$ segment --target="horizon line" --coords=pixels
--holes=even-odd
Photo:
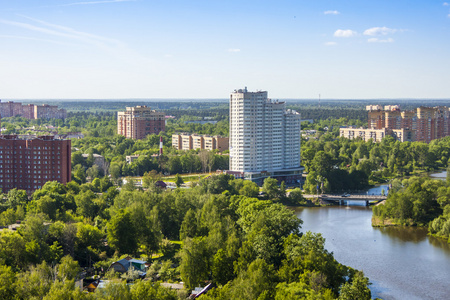
[[[37,101],[111,101],[109,100],[118,101],[140,101],[163,100],[167,100],[202,101],[214,100],[223,101],[228,101],[228,98],[7,98],[1,99],[0,97],[0,104],[3,101],[32,101],[30,100]],[[443,101],[447,100],[450,101],[450,97],[448,98],[415,98],[405,97],[403,98],[321,98],[322,101],[330,100],[333,101],[340,101],[344,100],[351,101],[363,101],[386,100],[434,100]],[[272,97],[271,100],[306,100],[317,101],[317,98],[277,98]]]

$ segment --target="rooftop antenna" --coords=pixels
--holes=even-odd
[[[321,95],[319,93],[319,101],[318,106],[320,109],[320,99]]]

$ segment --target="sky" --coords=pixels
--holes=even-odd
[[[318,99],[349,99],[412,98],[426,99],[450,98],[450,1],[425,0],[300,0],[256,1],[214,0],[39,0],[0,0],[0,99],[76,99],[185,98],[189,99],[212,98],[227,98],[234,89],[246,87],[251,91],[267,90],[272,99]]]

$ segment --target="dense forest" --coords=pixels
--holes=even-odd
[[[3,226],[23,220],[16,231],[4,229],[0,233],[0,277],[3,283],[0,289],[0,299],[57,299],[82,299],[87,298],[110,299],[139,299],[144,296],[150,299],[185,299],[188,290],[212,281],[216,287],[202,298],[209,299],[279,299],[306,297],[325,299],[371,299],[367,278],[360,272],[339,264],[324,247],[324,239],[318,234],[300,232],[301,221],[277,199],[265,200],[255,198],[259,190],[255,184],[225,175],[218,175],[202,180],[191,189],[162,190],[150,181],[146,190],[137,189],[131,184],[124,185],[119,191],[106,177],[94,183],[78,184],[73,181],[64,186],[56,182],[49,182],[29,198],[24,191],[12,190],[2,196],[1,220]],[[128,255],[152,262],[144,280],[139,280],[138,273],[129,272],[121,275],[108,268],[112,263]],[[74,285],[82,270],[111,281],[105,288],[93,294],[82,294]],[[176,293],[151,282],[166,281],[184,281],[186,290]],[[283,197],[277,187],[271,189],[267,182],[266,191]],[[135,282],[129,288],[125,282]]]

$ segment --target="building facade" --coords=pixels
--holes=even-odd
[[[372,138],[375,141],[381,141],[382,138],[389,135],[400,141],[417,141],[429,143],[430,141],[450,135],[450,108],[444,106],[430,107],[420,107],[414,110],[409,110],[401,111],[399,105],[388,105],[383,108],[379,105],[371,105],[366,107],[368,111],[368,128],[341,127],[340,132],[340,136],[345,137],[350,139],[360,137],[366,141]]]
[[[300,114],[292,110],[286,110],[285,102],[273,101],[269,99],[266,91],[249,92],[246,88],[233,91],[230,97],[230,169],[229,173],[241,178],[249,179],[261,185],[265,177],[272,177],[287,183],[294,183],[301,179],[300,152]]]
[[[223,151],[228,150],[229,146],[229,141],[228,137],[203,135],[190,134],[183,133],[181,134],[172,134],[172,146],[178,150],[194,150],[198,149],[215,150]]]
[[[0,135],[0,187],[4,193],[14,188],[26,190],[28,194],[42,187],[47,181],[56,181],[65,184],[71,180],[71,140],[57,140],[52,136],[41,136],[29,139],[20,139],[15,135]]]
[[[162,131],[165,131],[165,115],[164,113],[153,110],[149,107],[145,106],[138,106],[134,107],[127,107],[126,111],[118,112],[118,134],[122,135],[128,138],[137,139],[142,139],[151,134],[158,134]]]
[[[371,139],[375,142],[381,142],[382,139],[387,136],[393,136],[397,140],[402,142],[407,141],[414,141],[414,136],[412,130],[402,129],[391,129],[387,128],[377,129],[358,128],[352,126],[348,127],[340,127],[340,137],[344,137],[349,139],[353,139],[360,138],[365,141],[367,141]]]
[[[51,119],[49,118],[65,119],[67,116],[67,111],[64,109],[58,109],[58,106],[53,106],[45,104],[41,105],[30,104],[26,105],[22,105],[22,103],[18,103],[10,101],[2,103],[0,99],[0,113],[1,117],[10,117],[21,116],[27,119],[37,119],[44,118]]]
[[[64,119],[67,117],[67,113],[65,109],[58,109],[58,106],[54,106],[45,104],[41,105],[33,105],[34,107],[33,113],[34,119],[39,119],[44,118],[48,119],[51,118]]]

